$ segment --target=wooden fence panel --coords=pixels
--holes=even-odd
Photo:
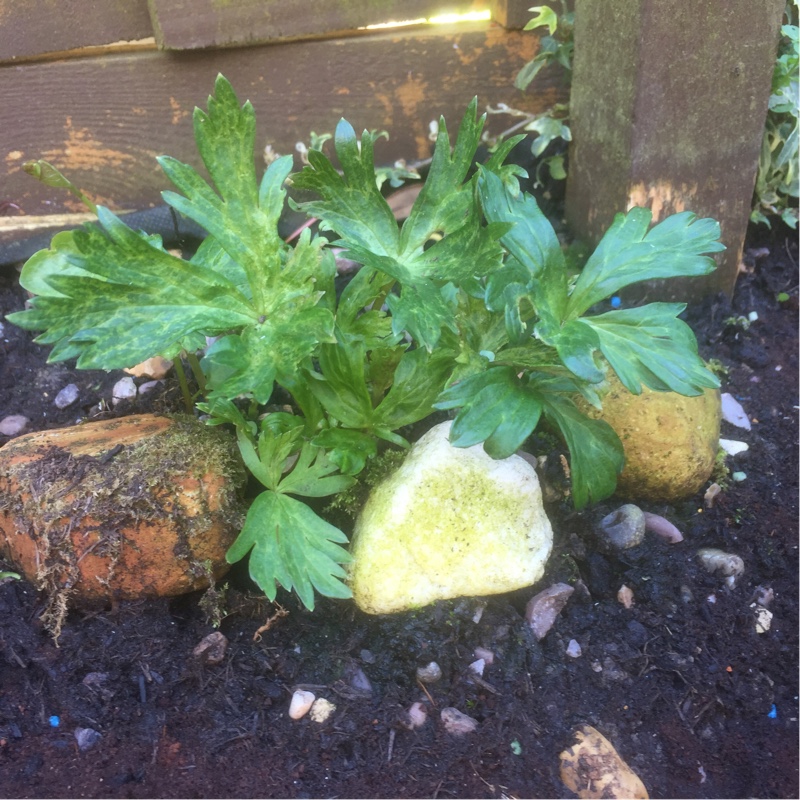
[[[221,3],[216,0],[149,0],[158,46],[167,49],[187,49],[250,44],[352,31],[366,26],[394,21],[425,19],[441,13],[459,13],[488,9],[488,2],[479,0],[451,0],[443,2],[435,0],[345,0],[339,3],[328,0],[238,0],[234,3]]]
[[[19,60],[84,47],[102,46],[121,41],[134,41],[154,36],[146,0],[26,0],[0,0],[0,63]]]
[[[70,194],[38,184],[20,169],[25,160],[43,158],[51,161],[96,201],[119,210],[144,208],[160,203],[160,191],[170,186],[153,159],[165,153],[199,166],[192,138],[191,114],[195,105],[204,106],[218,71],[229,77],[241,100],[251,98],[258,116],[257,156],[268,142],[280,153],[292,152],[297,141],[308,141],[309,131],[331,131],[343,115],[357,128],[389,130],[392,139],[379,145],[376,159],[388,165],[398,158],[421,159],[430,155],[429,123],[443,113],[454,129],[473,95],[483,104],[505,103],[535,112],[567,99],[567,90],[558,74],[543,75],[536,93],[523,93],[513,88],[513,76],[537,51],[539,39],[534,33],[508,32],[487,22],[367,36],[344,40],[320,40],[255,47],[168,54],[152,52],[0,68],[6,123],[0,129],[0,155],[6,171],[0,199],[13,201],[27,215],[60,214],[85,210]],[[489,120],[496,133],[515,121],[504,116]]]

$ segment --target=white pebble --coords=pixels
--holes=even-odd
[[[158,387],[164,384],[164,380],[152,380],[144,383],[138,388],[138,392],[140,395],[144,395],[152,391]]]
[[[617,596],[617,600],[627,609],[633,608],[634,600],[634,595],[632,590],[627,586],[623,584],[618,591]]]
[[[742,482],[747,479],[747,474],[742,471],[736,471],[731,474],[731,479],[736,482]]]
[[[441,718],[446,731],[449,733],[460,736],[470,733],[476,730],[478,723],[475,719],[467,715],[452,707],[447,707],[442,709],[441,714]]]
[[[719,443],[720,448],[724,450],[728,455],[733,456],[738,455],[738,454],[749,450],[749,444],[735,440],[731,440],[720,438]]]
[[[566,655],[572,658],[579,658],[582,654],[582,649],[579,643],[575,639],[571,639],[567,647],[566,651]]]
[[[750,421],[739,402],[729,393],[722,393],[721,398],[722,418],[728,422],[736,426],[748,430],[752,429]]]
[[[419,681],[423,683],[433,683],[441,679],[442,673],[440,666],[435,662],[430,662],[429,664],[423,667],[419,667],[416,671],[416,676]]]
[[[739,556],[714,548],[705,548],[697,551],[697,556],[701,563],[709,573],[718,573],[730,580],[727,581],[730,586],[735,585],[735,580],[744,573],[745,568],[743,560]]]
[[[308,691],[296,690],[292,697],[289,709],[289,717],[295,720],[300,719],[308,713],[316,699],[314,694]]]
[[[469,670],[480,677],[483,675],[486,663],[482,657],[473,662],[469,666]]]
[[[479,659],[483,659],[486,665],[489,666],[493,664],[495,656],[494,652],[485,648],[481,647],[476,647],[473,652],[474,656]]]
[[[336,709],[336,705],[324,698],[318,698],[313,703],[310,710],[310,719],[315,722],[322,723],[326,721]]]
[[[60,410],[66,408],[76,402],[79,397],[79,389],[77,385],[71,382],[57,393],[54,403]]]
[[[428,715],[427,710],[423,703],[419,702],[414,702],[408,710],[407,715],[407,720],[408,726],[412,729],[418,728],[425,724]]]
[[[7,436],[16,436],[23,432],[30,421],[27,417],[20,415],[10,415],[0,420],[0,435]]]
[[[118,405],[121,401],[135,398],[137,394],[137,388],[132,377],[127,377],[121,379],[115,383],[112,392],[112,402],[114,406]]]
[[[755,628],[757,633],[762,634],[768,632],[771,626],[773,615],[768,609],[752,604],[751,608],[754,608],[756,620],[755,623]]]

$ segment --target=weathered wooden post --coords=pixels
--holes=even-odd
[[[567,190],[567,218],[575,235],[595,243],[617,213],[638,205],[652,208],[654,221],[684,209],[719,220],[726,251],[717,255],[718,270],[707,277],[642,286],[641,295],[651,299],[692,301],[708,293],[733,292],[747,226],[774,65],[784,0],[726,0],[722,2],[689,2],[685,0],[576,0],[575,51],[570,113],[573,136]]]

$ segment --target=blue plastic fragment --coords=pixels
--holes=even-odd
[[[55,728],[59,727],[60,723],[60,717],[56,715],[53,715],[49,717],[49,723],[51,727]]]
[[[612,308],[616,309],[620,308],[622,304],[622,299],[618,296],[611,296],[610,303]]]
[[[777,709],[774,703],[772,706],[770,712],[768,713],[768,717],[772,719],[776,719],[777,717]]]

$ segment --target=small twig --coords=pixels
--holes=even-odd
[[[277,620],[288,615],[289,611],[284,608],[279,604],[276,603],[276,611],[267,619],[265,623],[256,630],[253,636],[253,641],[257,642],[261,641],[261,634],[266,632],[271,629],[271,628]]]
[[[416,681],[429,700],[434,708],[438,708],[437,704],[429,692],[424,684],[419,680]]]
[[[391,762],[393,751],[396,732],[393,727],[389,732],[389,741],[387,751],[387,763]]]

